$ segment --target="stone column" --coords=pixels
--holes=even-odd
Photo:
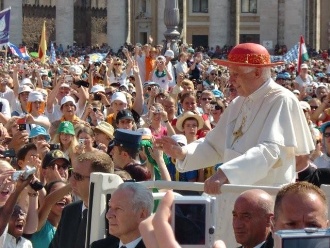
[[[166,30],[166,27],[164,23],[164,16],[165,4],[165,0],[158,0],[157,3],[157,41],[155,38],[154,45],[159,44],[163,44],[163,40],[165,40],[164,35],[163,35]]]
[[[23,37],[22,33],[23,13],[22,0],[4,0],[3,5],[4,9],[9,8],[11,5],[10,32],[9,41],[17,46],[22,43],[22,37]],[[41,31],[41,26],[40,28],[40,33]]]
[[[300,35],[306,35],[305,29],[306,25],[305,20],[306,22],[306,19],[305,6],[301,3],[305,1],[297,0],[291,0],[289,1],[285,1],[284,6],[285,4],[284,12],[285,10],[284,35],[284,45],[286,45],[288,49],[289,49],[299,42]]]
[[[73,45],[74,37],[74,4],[73,0],[57,0],[56,5],[56,18],[55,22],[56,26],[56,44],[58,45],[62,44],[63,48],[66,49],[67,45],[71,46]]]
[[[107,40],[108,44],[114,51],[115,52],[126,42],[127,36],[127,0],[107,0]]]
[[[228,31],[229,25],[228,20],[229,4],[228,0],[224,1],[211,0],[210,2],[209,0],[209,5],[208,9],[210,22],[209,29],[209,46],[215,48],[216,45],[220,45],[221,47],[227,44],[228,42]]]
[[[260,44],[263,44],[264,41],[268,41],[269,46],[268,45],[269,52],[273,52],[274,49],[278,39],[276,29],[277,31],[278,23],[278,12],[276,11],[269,11],[270,9],[273,10],[277,10],[278,8],[278,1],[259,1],[258,4],[258,13],[260,17]],[[288,47],[289,50],[292,47]],[[266,14],[261,14],[263,13],[268,13]],[[272,43],[272,46],[269,45]],[[269,42],[270,40],[271,42],[270,44]]]
[[[182,22],[183,20],[182,28],[183,26],[181,34],[182,36],[182,43],[184,43],[185,45],[187,38],[187,10],[187,0],[183,0],[183,15]]]

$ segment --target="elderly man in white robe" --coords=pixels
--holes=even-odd
[[[274,82],[271,78],[271,68],[281,63],[271,63],[268,51],[262,45],[251,43],[244,43],[234,47],[228,56],[228,60],[214,60],[218,65],[228,66],[230,73],[230,83],[237,89],[238,97],[231,102],[215,128],[208,133],[206,137],[181,148],[174,141],[167,137],[157,140],[154,145],[161,148],[173,158],[177,158],[177,170],[182,171],[189,171],[211,166],[219,163],[223,163],[214,175],[205,181],[204,189],[207,194],[219,194],[221,185],[230,183],[231,184],[258,185],[277,186],[295,181],[295,156],[308,154],[313,150],[314,146],[304,114],[296,97],[288,90]]]

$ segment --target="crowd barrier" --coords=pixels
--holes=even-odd
[[[88,212],[87,232],[86,243],[90,245],[93,241],[105,238],[108,233],[108,227],[105,215],[108,209],[108,205],[107,205],[112,193],[115,191],[119,184],[123,183],[122,179],[118,176],[114,174],[98,173],[92,173],[91,176],[90,190],[89,209],[93,211]],[[232,212],[235,200],[244,191],[250,189],[261,189],[267,192],[275,198],[275,196],[280,188],[280,187],[253,186],[245,185],[223,185],[221,188],[221,194],[216,197],[216,207],[218,210],[216,216],[216,227],[215,238],[223,240],[226,243],[227,247],[237,247],[238,245],[235,240],[232,227]],[[145,181],[143,182],[138,182],[149,188],[184,190],[203,192],[204,188],[204,183],[164,181]],[[160,199],[165,194],[161,192],[159,193],[154,193],[154,199]],[[330,195],[330,185],[328,191]]]

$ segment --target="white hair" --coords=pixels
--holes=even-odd
[[[147,188],[143,185],[139,183],[131,182],[127,182],[120,184],[117,189],[118,190],[122,190],[127,189],[131,191],[132,191],[133,195],[131,199],[131,203],[133,207],[134,212],[136,212],[141,209],[145,209],[147,211],[148,215],[149,216],[150,216],[153,210],[154,201],[153,198],[151,190]]]

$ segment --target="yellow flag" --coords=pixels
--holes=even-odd
[[[41,38],[38,52],[39,58],[43,64],[44,62],[45,64],[46,58],[47,45],[46,38],[46,21],[44,21],[42,29]]]

